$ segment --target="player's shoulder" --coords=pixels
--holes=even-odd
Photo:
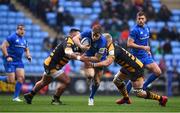
[[[15,33],[10,34],[7,38],[7,40],[15,40],[17,38],[17,34]]]
[[[88,29],[80,33],[83,34],[84,34],[84,33],[88,35],[91,35],[92,31],[91,29]]]
[[[139,27],[137,24],[133,26],[130,30],[131,32],[135,32],[138,31]]]

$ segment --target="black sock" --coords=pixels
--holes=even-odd
[[[54,95],[53,98],[57,100],[61,99],[60,98],[60,96],[58,96]]]
[[[31,93],[33,96],[37,93],[32,90]]]

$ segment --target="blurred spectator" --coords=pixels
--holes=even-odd
[[[50,52],[52,48],[52,44],[54,40],[55,39],[48,37],[50,36],[48,36],[44,38],[43,43],[43,48],[41,48],[45,51]]]
[[[120,30],[121,21],[117,18],[114,16],[112,17],[112,21],[110,25],[111,25],[111,28],[109,29],[113,30],[111,29]]]
[[[82,6],[83,7],[92,7],[93,2],[95,1],[93,0],[81,0]]]
[[[163,4],[160,9],[158,13],[158,20],[167,22],[170,18],[172,14],[171,12],[165,4]]]
[[[9,5],[10,1],[11,0],[0,0],[0,4],[5,4]]]
[[[94,20],[91,26],[91,28],[95,25],[99,25],[100,24],[99,19],[95,19],[95,22]]]
[[[102,10],[99,14],[99,19],[106,19],[110,18],[110,12],[108,10],[106,5],[103,5],[102,8]]]
[[[162,72],[163,75],[167,70],[166,62],[164,58],[164,55],[161,60],[160,58],[159,66]]]
[[[152,40],[157,40],[158,39],[158,35],[157,30],[153,29],[150,30],[152,30],[150,34],[152,36],[150,36]]]
[[[109,19],[104,19],[103,23],[102,21],[102,26],[104,27],[105,31],[110,31],[111,27],[111,25],[109,21]]]
[[[133,0],[135,6],[138,6],[142,7],[144,3],[144,0]]]
[[[52,43],[52,49],[55,49],[56,46],[61,43],[63,39],[64,39],[62,34],[60,32],[55,38],[53,42]]]
[[[159,40],[164,40],[169,39],[170,33],[169,29],[167,28],[169,28],[167,24],[165,24],[165,26],[160,30],[159,35]]]
[[[166,41],[163,46],[163,50],[164,54],[172,54],[172,48],[171,44],[169,40],[166,40]]]
[[[131,14],[130,16],[132,9],[132,4],[130,3],[124,2],[123,5],[123,9],[120,10],[123,10],[123,14],[124,12],[122,20],[123,19],[124,20],[125,19],[129,20],[131,18]]]
[[[74,24],[74,17],[71,15],[69,11],[65,11],[64,14],[64,21],[65,25],[73,26]]]
[[[145,8],[146,15],[148,20],[155,20],[156,18],[156,14],[154,8],[153,9],[152,5],[148,5],[146,9]]]
[[[174,27],[176,26],[172,27],[172,31],[170,33],[170,39],[172,40],[176,40],[180,41],[180,36],[179,32],[178,32],[176,27]]]
[[[158,46],[153,53],[156,55],[162,55],[163,53],[163,49],[161,45],[159,44]]]
[[[63,29],[63,23],[65,20],[64,21],[64,17],[63,13],[64,9],[65,8],[62,7],[58,8],[56,19],[57,26],[57,30],[58,32],[61,31],[62,33]]]

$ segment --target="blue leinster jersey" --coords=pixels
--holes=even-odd
[[[135,25],[131,31],[130,34],[130,39],[131,37],[134,41],[134,43],[136,43],[138,45],[148,46],[148,41],[150,36],[150,32],[149,27],[146,26],[148,25],[145,25],[142,27],[138,25]],[[148,54],[145,50],[141,49],[132,48],[131,51],[132,54],[138,57],[139,56],[147,56]]]
[[[16,62],[21,61],[22,61],[22,56],[25,50],[25,47],[26,49],[28,45],[26,40],[24,39],[25,38],[20,36],[16,33],[15,33],[11,35],[6,38],[6,39],[8,42],[10,46],[7,48],[8,55],[12,57],[13,58],[13,62],[16,61],[14,62],[18,61]]]
[[[101,35],[101,36],[98,40],[94,41],[92,41],[92,31],[91,30],[87,30],[87,31],[81,33],[81,38],[85,38],[85,37],[89,39],[91,41],[91,45],[90,49],[86,52],[87,56],[93,56],[97,53],[101,55],[100,57],[102,57],[99,59],[104,60],[106,59],[106,49],[107,41],[105,37]]]

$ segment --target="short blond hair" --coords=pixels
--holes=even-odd
[[[111,34],[107,33],[103,33],[103,36],[106,38],[108,47],[109,45],[110,44],[112,43],[112,38]]]

